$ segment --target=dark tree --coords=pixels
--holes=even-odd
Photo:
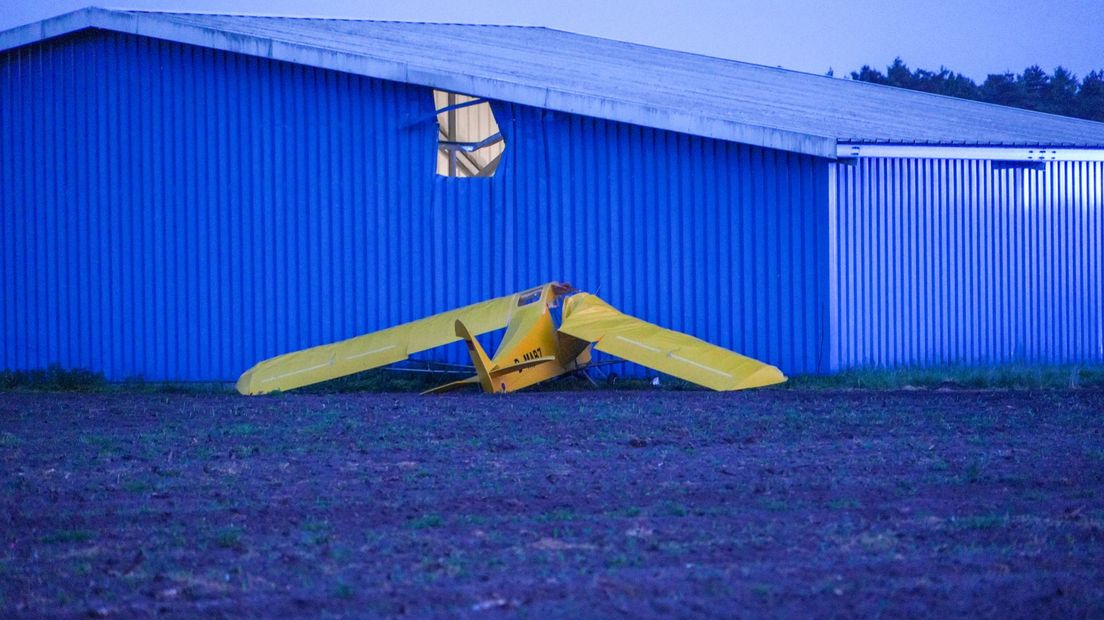
[[[948,96],[971,99],[978,99],[980,95],[977,85],[967,77],[953,72],[942,66],[938,72],[933,72],[917,68],[913,75],[914,89]]]
[[[1050,80],[1048,75],[1045,70],[1036,65],[1027,68],[1018,80],[1021,84],[1024,99],[1022,107],[1037,110],[1045,107],[1046,98],[1049,91]]]
[[[992,74],[979,86],[969,78],[943,67],[936,71],[921,69],[911,70],[899,56],[883,72],[866,65],[850,74],[851,79],[944,95],[1095,120],[1104,121],[1104,71],[1092,71],[1081,81],[1071,72],[1059,65],[1051,75],[1037,65],[1029,67],[1018,75],[1011,72]]]
[[[887,69],[886,76],[887,84],[891,86],[906,88],[915,88],[917,85],[909,68],[898,56],[894,61]]]
[[[851,72],[851,79],[957,97],[973,99],[979,98],[978,88],[974,82],[965,76],[955,73],[944,67],[937,72],[920,69],[913,71],[898,56],[888,68],[885,74],[868,66],[864,66],[857,72]]]
[[[886,78],[881,72],[865,64],[858,72],[851,72],[851,79],[859,81],[881,84],[886,84]]]
[[[1049,81],[1047,88],[1044,94],[1044,104],[1042,109],[1048,113],[1060,114],[1077,111],[1077,96],[1080,85],[1076,76],[1059,65],[1055,70]]]
[[[981,100],[1002,105],[1018,107],[1027,107],[1025,94],[1022,83],[1018,81],[1016,75],[1008,72],[1001,74],[990,74],[980,88]]]
[[[1082,81],[1076,97],[1077,115],[1091,120],[1104,121],[1104,71],[1092,71]]]

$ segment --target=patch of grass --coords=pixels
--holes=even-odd
[[[344,564],[353,557],[353,550],[346,546],[342,545],[335,545],[329,549],[329,557],[336,562]]]
[[[461,522],[469,526],[480,528],[486,527],[491,521],[491,519],[484,515],[476,514],[467,514],[460,517]]]
[[[811,424],[811,420],[809,420],[809,416],[794,408],[787,408],[784,413],[782,418],[782,422],[785,428],[792,431],[802,431]]]
[[[404,480],[409,483],[410,482],[416,482],[423,479],[433,477],[433,473],[422,469],[413,472],[409,472],[404,475]]]
[[[140,384],[133,384],[128,388],[125,384],[113,386],[124,392],[142,392],[160,394],[215,395],[220,394],[237,394],[234,384],[229,382],[144,382]]]
[[[838,498],[830,500],[829,507],[835,510],[849,510],[861,508],[861,502],[853,498]]]
[[[257,454],[261,451],[258,446],[236,446],[230,451],[236,459],[245,459]]]
[[[760,502],[762,508],[768,511],[775,512],[785,512],[791,510],[792,506],[784,500],[772,498],[768,498]]]
[[[240,527],[227,527],[218,531],[215,538],[215,542],[218,547],[226,549],[242,549],[244,546],[242,539],[244,532]]]
[[[675,517],[686,517],[689,513],[688,508],[682,504],[675,502],[666,502],[664,505],[664,515]]]
[[[621,516],[630,518],[639,517],[642,513],[642,508],[635,506],[629,506],[613,512],[615,516]]]
[[[146,481],[142,480],[132,480],[123,484],[123,489],[131,493],[138,494],[142,494],[153,490],[153,485]]]
[[[577,517],[575,511],[568,507],[560,507],[540,514],[538,519],[544,521],[572,521]]]
[[[416,530],[420,530],[437,528],[443,526],[443,520],[441,516],[436,514],[430,513],[413,518],[407,524],[409,528]]]
[[[981,460],[973,460],[967,465],[962,473],[961,478],[964,482],[975,483],[980,480],[985,469],[985,462]]]
[[[233,384],[228,382],[186,382],[164,381],[148,381],[142,376],[132,376],[124,379],[120,382],[110,384],[109,391],[131,393],[170,394],[227,394],[236,393]]]
[[[308,435],[319,435],[324,434],[344,420],[344,413],[330,410],[311,414],[315,421],[302,427],[301,432]]]
[[[49,544],[70,544],[87,542],[93,538],[93,533],[89,531],[81,529],[64,529],[53,531],[42,536],[40,541]]]
[[[86,392],[103,390],[108,384],[105,377],[102,373],[83,369],[70,369],[64,368],[57,364],[53,364],[43,369],[17,370],[6,370],[0,371],[0,390],[63,391],[73,391]]]
[[[971,515],[954,519],[953,524],[957,529],[968,530],[990,530],[1006,527],[1010,520],[1009,514],[1003,513],[993,513],[995,514]]]
[[[43,368],[22,370],[0,370],[0,391],[20,391],[110,393],[120,392],[125,393],[204,394],[225,394],[236,393],[232,383],[224,382],[151,382],[139,376],[125,378],[120,382],[109,382],[102,372],[79,368],[64,368],[56,363]]]
[[[635,555],[631,555],[627,553],[616,553],[606,557],[605,564],[607,568],[629,568],[639,566],[641,562],[640,558]]]
[[[830,375],[809,375],[792,377],[783,387],[799,389],[834,389],[847,388],[870,389],[937,388],[1006,389],[1047,389],[1104,388],[1104,366],[1049,365],[1033,364],[998,364],[989,366],[950,365],[933,367],[875,368],[854,368]]]
[[[256,425],[251,423],[239,423],[230,426],[225,430],[226,434],[233,436],[248,436],[256,434],[260,432],[260,428]]]
[[[313,545],[323,545],[331,541],[332,535],[332,529],[331,524],[327,521],[308,521],[303,524],[302,529],[303,533],[302,538],[305,543]]]
[[[334,592],[334,596],[339,599],[348,599],[352,598],[353,592],[352,588],[347,583],[339,582],[336,586]]]
[[[96,450],[98,457],[105,458],[117,456],[123,452],[117,441],[111,438],[93,434],[85,434],[80,436],[80,442]]]

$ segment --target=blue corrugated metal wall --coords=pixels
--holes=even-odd
[[[89,32],[0,55],[0,173],[2,368],[34,368],[51,363],[102,370],[113,380],[140,374],[150,379],[231,380],[255,361],[282,352],[343,338],[552,279],[565,279],[600,294],[623,310],[778,364],[789,374],[827,369],[828,164],[813,158],[506,104],[495,104],[508,149],[494,179],[448,179],[434,175],[435,130],[430,92],[423,88],[129,36]],[[461,347],[448,352],[454,361],[466,361]]]
[[[997,169],[988,161],[893,159],[861,159],[855,166],[838,165],[832,302],[837,330],[832,339],[833,366],[842,368],[850,366],[1014,362],[1104,362],[1104,163],[1050,162],[1044,171]]]

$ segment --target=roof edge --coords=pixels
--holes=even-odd
[[[836,155],[839,159],[874,158],[954,159],[1033,162],[1060,161],[1100,162],[1104,161],[1104,148],[1072,147],[1056,145],[1022,146],[987,145],[957,145],[914,143],[842,143],[838,143]]]
[[[175,23],[167,17],[172,13],[145,12],[136,13],[89,7],[0,33],[0,52],[91,28],[130,34],[366,76],[475,95],[526,105],[714,139],[736,142],[830,159],[836,159],[836,139],[829,137],[717,118],[705,118],[687,111],[651,106],[644,103],[583,95],[565,90],[528,85],[423,67],[337,50],[245,35],[189,24]]]
[[[9,29],[0,31],[0,52],[12,49],[92,27],[93,15],[105,10],[94,7],[87,7],[81,9]]]

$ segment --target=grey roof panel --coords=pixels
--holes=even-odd
[[[558,31],[547,28],[126,11],[88,9],[0,33],[0,50],[89,27],[98,27],[329,68],[642,125],[834,158],[837,143],[867,143],[1104,148],[1104,124],[853,81],[797,72]]]

